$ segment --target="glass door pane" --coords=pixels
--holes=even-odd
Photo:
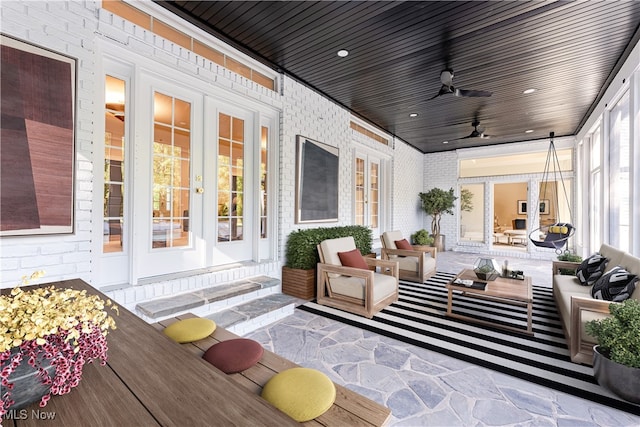
[[[217,190],[218,210],[218,242],[225,242],[243,240],[243,212],[244,190],[243,182],[244,170],[244,148],[245,143],[244,126],[244,120],[220,112],[219,117],[218,160],[218,186]]]
[[[158,248],[189,246],[189,218],[191,159],[191,107],[190,103],[156,92],[154,92],[153,160],[152,181],[153,185],[152,198],[153,211],[151,220],[153,225],[152,248]]]
[[[479,242],[484,242],[485,221],[484,206],[484,184],[468,184],[460,186],[460,204],[461,214],[460,225],[461,223],[460,238],[461,241]]]
[[[355,173],[355,224],[358,225],[365,225],[365,192],[364,188],[365,182],[364,170],[365,160],[362,158],[356,158]]]
[[[125,81],[107,75],[105,81],[105,148],[103,210],[104,223],[103,228],[103,253],[123,252],[124,203],[125,129]]]

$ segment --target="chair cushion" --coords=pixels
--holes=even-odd
[[[396,246],[395,241],[397,240],[401,240],[403,239],[402,232],[398,230],[393,230],[395,231],[390,231],[384,232],[382,236],[383,242],[385,247],[389,249],[398,249]]]
[[[343,266],[352,267],[363,269],[368,269],[368,266],[362,255],[358,249],[354,249],[346,252],[338,252],[339,258]]]
[[[394,241],[395,244],[397,249],[406,250],[413,250],[413,248],[409,242],[405,239],[401,239],[403,240],[398,240]]]
[[[364,300],[365,292],[365,279],[356,277],[346,276],[338,276],[340,277],[330,278],[329,281],[332,292],[342,295]],[[373,282],[373,302],[376,303],[396,292],[397,286],[397,282],[396,277],[379,273],[373,273],[374,277]]]
[[[216,328],[215,322],[209,319],[203,318],[191,318],[189,319],[181,320],[170,325],[163,330],[164,334],[173,340],[179,343],[186,343],[200,340],[205,338],[214,332]]]
[[[266,400],[298,422],[303,422],[311,420],[321,415],[331,408],[335,400],[336,392],[334,383],[323,373],[314,369],[298,367],[285,370],[273,376],[264,386],[261,395]]]
[[[596,253],[582,261],[581,265],[576,270],[576,276],[581,284],[584,286],[591,286],[601,277],[606,268],[608,261],[609,260],[599,253]]]
[[[320,243],[320,247],[324,258],[324,263],[338,266],[342,265],[339,257],[338,252],[347,252],[356,249],[355,241],[351,235],[343,238],[329,239],[325,240]]]
[[[201,356],[207,361],[219,369],[227,374],[235,373],[243,371],[256,364],[261,358],[264,352],[263,346],[253,340],[243,338],[239,338],[220,342],[213,345]]]
[[[591,294],[593,298],[618,302],[628,299],[635,290],[635,283],[639,278],[635,275],[630,273],[622,267],[616,266],[597,280],[594,284],[591,290]]]

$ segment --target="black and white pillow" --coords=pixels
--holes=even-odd
[[[576,276],[582,286],[591,286],[601,277],[606,268],[608,261],[608,259],[598,253],[596,253],[582,261],[581,265],[576,269]]]
[[[593,298],[598,299],[619,302],[623,301],[629,298],[635,289],[635,284],[638,279],[637,275],[627,272],[623,267],[617,266],[598,279],[591,289],[591,294]]]

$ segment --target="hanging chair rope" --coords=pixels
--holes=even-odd
[[[535,246],[555,249],[557,253],[561,253],[569,238],[573,236],[575,232],[570,204],[560,164],[555,148],[553,140],[554,132],[550,132],[550,144],[545,163],[542,180],[542,196],[539,194],[537,206],[540,206],[541,200],[545,200],[548,184],[549,186],[551,168],[553,167],[553,182],[558,182],[557,175],[559,175],[569,215],[570,223],[557,221],[553,225],[541,226],[533,230],[529,234],[529,239]],[[558,185],[556,184],[552,207],[557,214],[559,214],[558,191]],[[541,232],[545,235],[543,240],[540,239]]]

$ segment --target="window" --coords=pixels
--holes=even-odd
[[[125,81],[107,75],[105,81],[105,148],[103,210],[104,223],[103,232],[103,253],[123,252],[124,203],[124,184],[125,176],[124,172],[125,152]]]
[[[152,220],[153,228],[152,248],[157,248],[181,246],[188,246],[189,240],[190,168],[191,144],[191,104],[176,98],[155,91],[154,96],[153,160]]]
[[[243,240],[243,211],[244,189],[243,185],[244,167],[244,120],[221,113],[219,117],[218,166],[218,187],[217,191],[218,207],[218,241],[221,242]]]
[[[600,249],[601,242],[601,216],[603,212],[602,208],[601,173],[601,129],[599,125],[592,135],[590,150],[590,189],[589,196],[590,216],[589,220],[590,236],[590,252],[593,253]]]
[[[610,244],[624,251],[630,251],[630,221],[631,217],[630,204],[630,160],[631,153],[629,139],[630,126],[629,121],[629,96],[628,91],[609,113],[609,142],[608,146],[609,176],[609,240]]]
[[[364,154],[357,154],[355,158],[354,177],[354,221],[356,225],[368,226],[373,229],[373,234],[377,236],[380,226],[381,204],[381,164],[380,159]]]
[[[259,197],[260,235],[263,239],[268,237],[268,219],[267,215],[268,199],[268,145],[269,129],[263,125],[261,128],[260,155],[260,193]]]

